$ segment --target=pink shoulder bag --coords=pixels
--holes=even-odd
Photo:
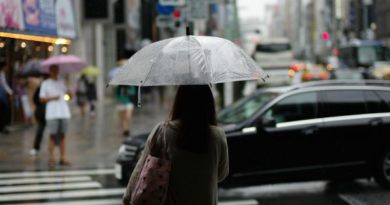
[[[167,125],[164,122],[157,130],[153,136],[150,147],[151,153],[147,157],[142,168],[141,172],[137,181],[131,197],[130,205],[162,205],[165,203],[168,189],[170,173],[171,169],[172,163],[168,156],[168,148],[165,135]],[[156,143],[160,139],[163,143],[164,147],[156,152]]]

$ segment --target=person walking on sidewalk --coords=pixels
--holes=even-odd
[[[34,141],[33,149],[31,150],[30,151],[30,155],[31,155],[35,156],[39,151],[40,150],[40,146],[46,125],[45,114],[46,107],[46,103],[41,102],[39,96],[41,88],[42,82],[37,88],[34,93],[33,98],[33,102],[35,105],[35,110],[34,115],[38,125],[37,128]]]
[[[136,86],[131,86],[121,85],[116,87],[114,92],[116,101],[117,101],[117,109],[119,113],[121,127],[123,136],[126,137],[130,136],[130,131],[132,120],[132,115],[134,108],[134,104],[136,97]]]
[[[48,148],[49,152],[49,166],[55,166],[54,151],[55,145],[59,146],[60,152],[60,165],[70,165],[65,156],[66,145],[65,147],[65,135],[67,130],[68,124],[68,120],[70,119],[71,115],[69,107],[67,103],[64,99],[64,97],[67,92],[67,90],[63,81],[59,79],[59,68],[56,64],[49,67],[49,79],[43,81],[39,95],[41,103],[46,103],[46,110],[45,114],[46,124],[48,128],[50,136],[49,144]]]
[[[85,113],[85,108],[88,100],[87,95],[88,90],[87,83],[86,75],[82,74],[76,83],[76,100],[78,107],[79,107],[81,116],[84,117]]]
[[[167,124],[165,128],[165,140],[159,140],[153,145],[153,149],[160,150],[164,147],[167,147],[168,156],[172,164],[165,204],[196,205],[217,205],[218,199],[218,187],[217,183],[223,180],[228,174],[229,167],[228,156],[228,148],[225,133],[221,128],[217,127],[216,114],[213,96],[211,91],[208,85],[182,85],[178,89],[172,110],[170,120],[166,123],[161,123],[158,125]],[[143,153],[138,162],[131,176],[123,198],[123,205],[129,205],[134,188],[146,159],[151,152],[150,147],[154,133],[152,132],[149,136]],[[158,129],[157,125],[154,130]]]
[[[5,134],[9,134],[9,131],[6,126],[9,122],[10,109],[9,102],[9,98],[13,93],[12,89],[10,87],[7,82],[5,73],[6,63],[4,62],[0,62],[0,132]]]

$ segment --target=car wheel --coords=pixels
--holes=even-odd
[[[375,166],[374,175],[375,180],[378,184],[384,188],[389,189],[390,189],[390,148],[389,148],[381,155],[377,162]]]

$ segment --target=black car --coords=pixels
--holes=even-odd
[[[233,187],[283,182],[318,180],[338,180],[374,177],[379,184],[386,188],[390,188],[390,84],[382,81],[323,81],[301,84],[296,86],[261,89],[252,95],[242,99],[221,111],[218,116],[219,125],[223,127],[226,132],[229,150],[230,164],[230,172],[228,178],[219,186],[226,187]],[[147,136],[146,134],[127,139],[120,148],[116,166],[117,178],[126,183],[133,168],[142,151]]]

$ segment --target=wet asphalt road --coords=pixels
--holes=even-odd
[[[69,132],[67,136],[67,150],[69,161],[73,164],[68,167],[58,166],[50,170],[47,164],[47,136],[45,135],[40,153],[35,157],[28,155],[32,145],[35,130],[34,126],[16,127],[10,135],[0,135],[0,204],[46,205],[89,204],[99,204],[103,205],[120,204],[120,199],[125,188],[116,181],[114,174],[114,166],[118,148],[124,139],[121,135],[115,105],[108,103],[98,107],[97,115],[93,117],[87,116],[83,118],[77,113],[77,109],[73,109],[73,117],[70,123]],[[220,190],[220,205],[312,205],[390,205],[390,193],[381,189],[374,183],[366,180],[360,180],[354,182],[330,183],[321,181],[317,182],[296,183],[258,186],[225,190]],[[167,110],[158,105],[144,104],[144,108],[135,110],[132,133],[137,134],[147,132],[158,122],[167,117]]]

